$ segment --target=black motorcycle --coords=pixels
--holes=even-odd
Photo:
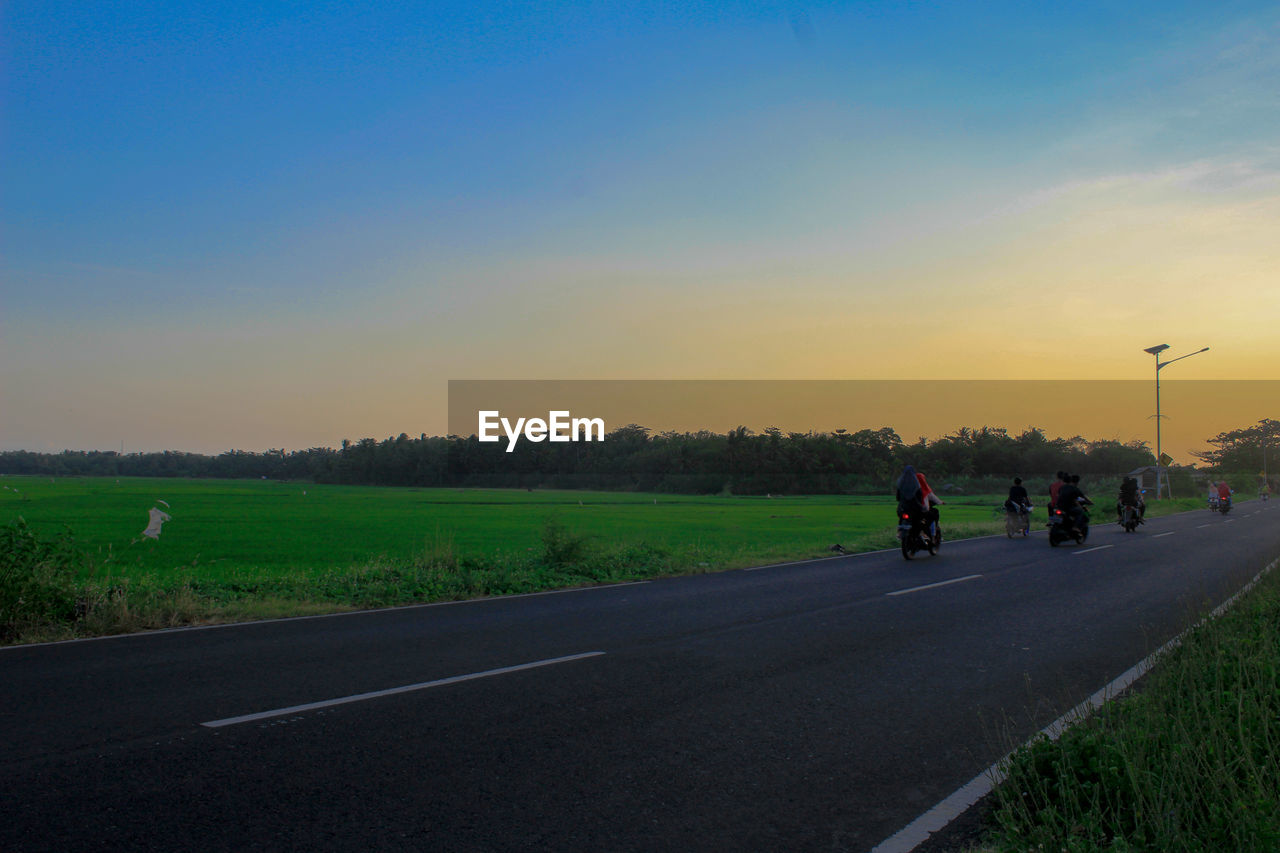
[[[897,534],[900,541],[902,556],[909,561],[918,551],[927,550],[931,556],[936,554],[942,541],[941,527],[936,520],[926,520],[921,514],[909,512],[899,506]]]
[[[1141,522],[1140,510],[1136,505],[1128,504],[1123,504],[1121,510],[1119,522],[1126,533],[1134,533]]]
[[[1089,529],[1089,515],[1086,509],[1082,508],[1077,520],[1074,522],[1058,508],[1054,508],[1048,525],[1049,542],[1051,546],[1056,547],[1067,540],[1073,540],[1078,544],[1082,544],[1087,540]]]

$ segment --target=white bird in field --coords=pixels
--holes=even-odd
[[[171,519],[170,515],[161,510],[157,507],[152,507],[149,512],[149,523],[147,528],[142,532],[142,536],[148,537],[154,540],[158,540],[163,523]]]

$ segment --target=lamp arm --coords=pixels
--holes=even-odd
[[[1205,347],[1205,348],[1189,354],[1163,362],[1157,362],[1157,371],[1165,366],[1180,360],[1182,360],[1207,351],[1210,347]]]

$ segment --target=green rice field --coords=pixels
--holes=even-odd
[[[238,480],[122,479],[6,477],[0,480],[0,522],[22,516],[36,533],[52,535],[70,528],[78,545],[105,561],[112,571],[163,577],[197,570],[203,577],[248,571],[265,574],[338,568],[379,560],[408,561],[444,551],[475,558],[509,559],[540,548],[547,523],[557,524],[595,548],[639,544],[706,557],[717,567],[828,555],[830,545],[891,547],[893,501],[887,497],[702,497],[606,492],[420,489],[341,486]],[[944,509],[948,530],[957,525],[993,525],[996,497],[950,499]],[[170,514],[157,541],[140,537],[153,505]]]
[[[40,581],[41,595],[28,594],[21,601],[49,598],[49,611],[74,614],[74,634],[100,632],[516,593],[831,556],[833,544],[854,552],[896,547],[891,496],[710,497],[608,492],[430,489],[320,485],[298,482],[121,478],[52,478],[0,476],[0,525],[21,524],[32,555],[38,541],[58,543],[64,556],[54,560],[65,581]],[[1002,495],[948,496],[941,514],[948,539],[1003,532]],[[141,536],[154,506],[170,514],[157,540]],[[26,636],[21,626],[47,620],[4,614],[9,637]]]

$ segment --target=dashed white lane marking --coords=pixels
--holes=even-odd
[[[1109,548],[1114,547],[1113,545],[1102,545],[1080,551],[1074,552],[1078,555],[1080,555],[1102,550]]]
[[[1211,524],[1207,523],[1205,524],[1197,525],[1197,529],[1204,528],[1210,526],[1210,525]]]
[[[911,853],[926,840],[992,791],[1006,779],[1007,763],[1014,753],[1010,753],[893,835],[873,848],[871,853]],[[1099,707],[1125,690],[1152,668],[1160,656],[1180,644],[1182,637],[1196,625],[1192,626],[1128,670],[1027,741],[1028,746],[1042,734],[1054,742],[1070,724],[1088,716]],[[1239,591],[1212,611],[1210,615],[1198,622],[1197,626],[1223,613],[1238,599],[1252,589],[1268,573],[1276,569],[1280,559],[1269,564]]]
[[[206,727],[215,728],[287,715],[435,687],[578,660],[604,655],[603,650],[538,661],[420,683],[299,705],[200,723]]]
[[[886,593],[885,596],[896,596],[939,587],[981,578],[982,574],[975,574],[967,576],[961,577],[915,587],[902,589]]]
[[[1169,532],[1158,534],[1150,538],[1159,538],[1167,536],[1175,535],[1176,531]]]

